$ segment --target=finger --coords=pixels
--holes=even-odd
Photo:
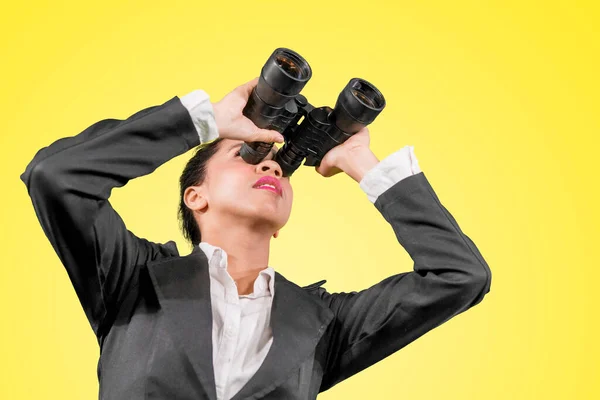
[[[327,168],[326,168],[324,164],[320,164],[319,166],[315,167],[316,172],[323,176],[323,177],[327,177],[329,176],[329,172]]]
[[[250,81],[238,87],[247,97],[249,97],[254,87],[258,84],[259,78],[260,77],[256,77]]]
[[[318,167],[316,167],[317,172],[323,176],[324,177],[328,178],[338,174],[338,173],[342,172],[342,169],[334,165],[321,163]]]

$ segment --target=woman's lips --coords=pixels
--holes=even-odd
[[[282,196],[283,192],[281,185],[278,179],[271,176],[263,176],[254,184],[253,188],[260,188],[269,189],[274,192],[281,196]]]
[[[256,188],[256,189],[260,189],[267,190],[279,195],[279,192],[274,188],[267,186],[261,186]]]

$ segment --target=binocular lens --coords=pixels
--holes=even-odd
[[[278,66],[282,69],[289,75],[293,78],[298,79],[306,78],[308,75],[308,69],[302,67],[306,65],[306,63],[299,60],[294,60],[292,54],[287,54],[284,53],[276,55],[275,60]]]
[[[360,92],[357,90],[352,90],[352,92],[358,99],[362,101],[362,103],[371,107],[376,107],[375,102],[371,99],[367,97],[364,93]]]
[[[366,106],[376,109],[380,109],[385,103],[384,99],[380,92],[371,85],[364,81],[357,80],[353,85],[352,90],[351,89],[353,95]]]
[[[337,127],[344,132],[349,134],[353,134],[373,121],[385,106],[385,100],[381,92],[372,84],[362,79],[356,78],[352,78],[348,83],[338,97],[333,113],[333,119]]]
[[[271,55],[261,70],[261,78],[256,89],[259,96],[264,102],[274,107],[281,107],[299,93],[311,77],[312,73],[311,69],[307,61],[297,53],[287,48],[278,48]]]

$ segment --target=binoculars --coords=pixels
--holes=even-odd
[[[306,166],[319,166],[322,159],[329,150],[342,143],[373,121],[385,107],[385,100],[381,92],[373,85],[365,80],[358,78],[351,79],[339,95],[334,108],[326,106],[315,108],[300,93],[313,74],[306,60],[297,53],[287,48],[276,48],[262,68],[258,84],[253,90],[243,111],[243,115],[250,119],[259,128],[276,130],[284,136],[284,144],[277,153],[275,160],[281,167],[284,176],[291,176],[304,160]],[[251,164],[258,164],[268,155],[274,143],[258,142],[244,142],[239,152],[244,161]]]

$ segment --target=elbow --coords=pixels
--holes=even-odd
[[[44,153],[44,149],[40,149],[33,158],[27,165],[24,172],[20,176],[20,178],[26,186],[28,190],[30,189],[32,177],[34,176],[38,177],[44,170],[45,166],[42,167],[41,164],[45,164],[44,159],[42,155]]]
[[[491,271],[487,264],[478,264],[479,268],[478,272],[473,274],[469,280],[469,282],[466,286],[465,291],[468,295],[470,301],[469,308],[481,302],[486,294],[490,292],[491,284]]]
[[[59,179],[57,179],[56,167],[52,163],[47,160],[43,160],[38,162],[34,159],[27,167],[20,178],[25,184],[31,197],[46,197],[56,193],[60,188],[60,184]]]

